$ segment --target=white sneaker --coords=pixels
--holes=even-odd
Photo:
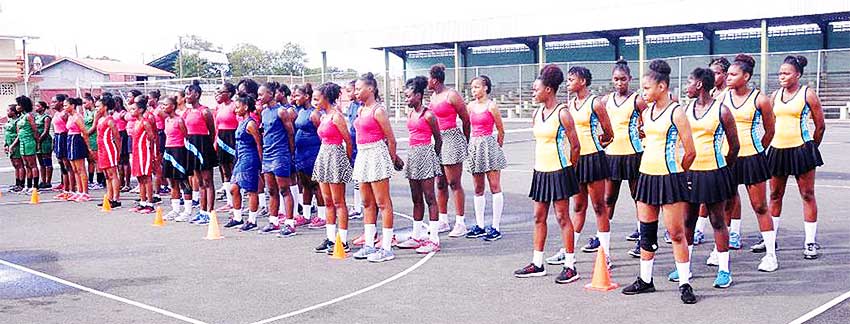
[[[176,222],[188,222],[190,219],[190,214],[189,214],[182,213],[173,220]]]
[[[713,249],[706,261],[706,265],[713,266],[718,266],[719,264],[718,256],[716,252]]]
[[[561,248],[557,253],[551,256],[545,260],[547,264],[554,265],[560,265],[564,263],[565,257],[565,249]]]
[[[452,229],[447,221],[439,221],[438,232],[439,233],[443,233],[448,232]]]
[[[762,258],[760,263],[758,266],[758,270],[764,272],[775,272],[778,268],[778,261],[775,255],[767,254]]]
[[[171,211],[165,216],[165,220],[169,221],[173,221],[180,215],[177,211],[173,210],[172,211]]]
[[[455,223],[454,227],[451,231],[448,236],[453,238],[462,237],[466,234],[468,230],[464,223]]]
[[[139,193],[140,191],[140,186],[136,186],[136,187],[130,190],[130,193]]]

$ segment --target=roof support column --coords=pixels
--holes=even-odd
[[[542,69],[546,64],[546,60],[547,60],[546,56],[545,45],[545,36],[540,36],[538,37],[537,46],[537,59],[539,67],[539,69]]]
[[[24,91],[23,95],[30,96],[29,89],[29,84],[30,72],[28,55],[27,46],[27,39],[23,37],[22,42],[22,53],[24,64],[24,68],[23,72],[24,74],[23,79]]]
[[[619,45],[619,37],[612,36],[607,38],[609,42],[609,46],[612,46],[614,51],[614,60],[616,61],[620,59],[622,55],[620,46]]]
[[[327,66],[327,52],[322,50],[321,54],[322,58],[321,77],[322,83],[326,82],[326,76]]]
[[[403,82],[406,82],[407,79],[408,57],[406,52],[401,56],[403,67],[402,75],[403,77]]]
[[[639,67],[639,71],[640,77],[639,78],[642,82],[642,79],[644,74],[646,58],[646,42],[645,31],[643,27],[638,30],[638,49]]]
[[[823,22],[819,24],[819,26],[822,36],[822,49],[829,49],[830,44],[829,39],[830,27],[830,23],[828,22]]]
[[[708,42],[709,55],[714,55],[716,51],[716,45],[714,40],[715,32],[713,31],[706,31],[702,33],[704,37]]]
[[[461,59],[461,49],[459,43],[455,42],[454,45],[454,64],[455,86],[455,90],[459,92],[461,91],[463,85],[461,81],[461,70],[463,66],[463,63]]]
[[[767,70],[768,64],[768,23],[766,19],[762,19],[761,22],[760,45],[761,49],[760,56],[760,87],[761,91],[767,91],[767,82],[768,74]]]
[[[385,106],[389,109],[390,102],[389,101],[391,97],[390,93],[391,91],[390,68],[390,51],[386,48],[383,49],[384,55],[384,61],[385,65],[384,72],[384,97],[385,95],[384,102]]]

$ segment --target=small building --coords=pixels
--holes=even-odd
[[[35,74],[31,77],[32,81],[37,84],[37,89],[33,89],[32,94],[48,102],[53,95],[60,93],[71,95],[76,95],[78,90],[98,94],[101,90],[97,84],[105,82],[131,82],[170,79],[174,77],[173,73],[142,64],[127,63],[118,61],[95,59],[85,59],[65,57],[56,60],[44,66],[39,73]]]

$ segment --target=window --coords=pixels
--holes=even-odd
[[[0,83],[0,96],[14,96],[17,94],[16,91],[16,85],[13,83]]]

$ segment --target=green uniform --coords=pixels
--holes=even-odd
[[[19,118],[15,118],[13,119],[9,119],[5,125],[4,131],[5,145],[6,147],[10,147],[17,137],[17,122]],[[21,158],[20,150],[18,145],[10,148],[10,158]]]
[[[48,133],[41,141],[40,148],[37,153],[40,154],[53,154],[53,140],[52,135]],[[34,116],[38,135],[42,134],[44,132],[45,122],[49,115],[45,113]]]
[[[30,124],[28,118],[29,114],[25,114],[18,119],[17,123],[19,144],[20,152],[22,156],[31,156],[36,154],[36,146],[35,131]]]
[[[84,124],[87,130],[92,128],[94,123],[94,119],[96,114],[94,110],[86,110],[84,114]],[[92,131],[89,135],[88,141],[89,147],[91,151],[98,151],[97,144],[97,131]]]

